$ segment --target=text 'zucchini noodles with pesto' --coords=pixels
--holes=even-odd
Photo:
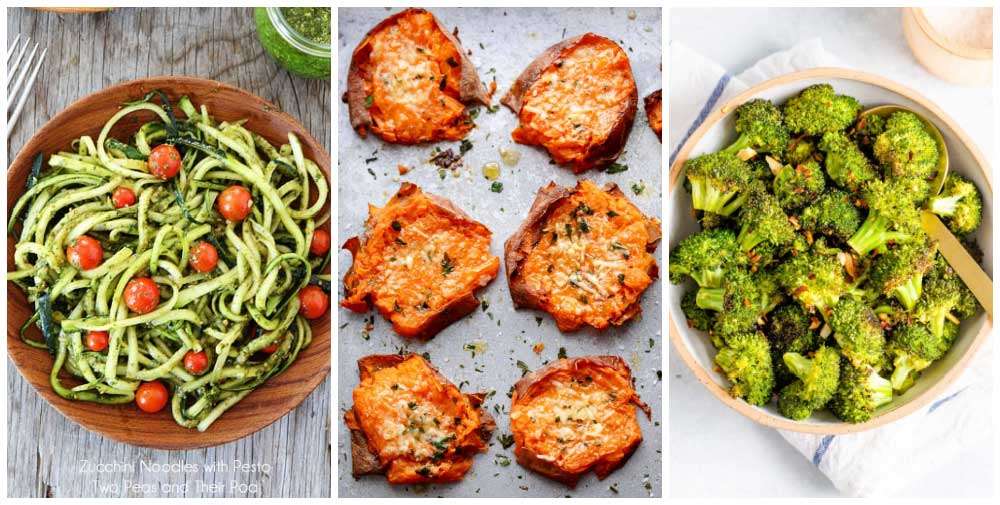
[[[198,108],[185,96],[176,104],[187,119],[177,119],[166,96],[156,90],[139,101],[125,104],[104,126],[96,141],[86,135],[73,142],[71,151],[51,155],[43,172],[43,154],[37,155],[24,192],[11,211],[7,230],[15,240],[15,270],[7,278],[23,289],[36,312],[20,329],[24,342],[47,350],[56,357],[50,375],[51,386],[62,398],[108,404],[135,402],[142,411],[157,412],[169,402],[177,424],[204,431],[224,412],[269,378],[285,370],[313,337],[308,320],[323,316],[329,305],[329,275],[320,275],[329,263],[329,210],[324,210],[330,188],[321,169],[304,155],[298,138],[289,132],[288,143],[277,147],[244,126],[244,121],[215,123],[204,105]],[[117,121],[137,111],[151,111],[157,118],[141,126],[129,143],[108,136]],[[59,374],[63,369],[81,380],[80,385],[64,385]],[[33,322],[41,331],[45,341],[30,339],[25,333]]]

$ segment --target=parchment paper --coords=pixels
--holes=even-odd
[[[661,333],[661,279],[656,280],[642,298],[643,316],[621,328],[561,334],[548,313],[513,309],[503,269],[497,278],[478,295],[489,304],[448,327],[427,343],[411,342],[395,334],[388,322],[375,313],[373,329],[364,334],[367,316],[339,308],[338,368],[339,388],[337,423],[338,492],[340,497],[432,496],[465,497],[636,497],[661,496],[661,448],[661,352],[666,342]],[[498,426],[488,452],[477,456],[470,471],[459,484],[422,486],[390,486],[382,476],[368,476],[356,481],[351,475],[350,440],[341,416],[352,404],[351,392],[358,382],[356,359],[369,354],[395,353],[401,349],[430,354],[431,362],[464,391],[497,391],[486,403]],[[502,258],[502,244],[522,222],[538,189],[550,180],[572,187],[578,178],[568,169],[552,165],[544,149],[516,144],[509,138],[517,117],[502,105],[493,114],[481,107],[469,139],[474,146],[465,156],[460,176],[439,177],[438,168],[425,163],[434,147],[458,149],[459,142],[406,146],[389,145],[372,135],[362,140],[350,126],[346,104],[338,102],[339,174],[339,241],[361,234],[369,203],[381,206],[397,191],[402,180],[413,182],[428,192],[446,197],[493,231],[492,253]],[[574,490],[523,468],[514,461],[513,448],[503,449],[497,436],[509,433],[509,390],[522,374],[518,360],[533,370],[556,358],[561,346],[570,357],[591,354],[617,354],[630,363],[639,395],[653,408],[652,422],[638,414],[644,440],[626,464],[603,481],[588,473]],[[484,82],[497,81],[494,106],[527,64],[548,47],[564,38],[590,31],[617,41],[628,52],[639,93],[639,109],[624,152],[617,162],[627,165],[629,170],[615,174],[593,171],[580,175],[600,183],[615,181],[635,204],[649,215],[661,218],[661,144],[648,126],[641,98],[661,87],[661,9],[599,8],[546,9],[526,8],[431,8],[447,29],[459,26],[459,36]],[[353,49],[369,29],[398,9],[340,8],[339,13],[339,97],[346,89],[346,74]],[[482,176],[482,166],[489,161],[501,163],[502,192],[491,192],[491,182]],[[507,166],[500,160],[499,148],[513,148],[522,155],[516,166]],[[343,298],[342,277],[351,264],[349,252],[339,252],[339,297]],[[413,168],[405,176],[398,175],[399,163]],[[486,346],[473,356],[465,344]],[[545,346],[539,354],[532,349],[538,342]],[[664,267],[660,247],[656,253],[658,263]]]

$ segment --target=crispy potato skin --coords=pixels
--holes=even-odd
[[[636,418],[635,407],[639,407],[649,418],[651,411],[634,390],[630,369],[624,360],[616,356],[587,356],[558,360],[524,376],[514,387],[511,406],[511,428],[515,443],[515,456],[520,465],[573,487],[584,473],[593,471],[601,480],[624,464],[642,440],[642,433]]]
[[[501,101],[518,116],[519,125],[511,135],[516,142],[544,147],[556,163],[569,166],[576,173],[607,165],[616,160],[623,150],[636,113],[638,95],[627,54],[610,39],[591,33],[586,33],[551,46],[526,67]]]
[[[656,90],[644,98],[644,106],[647,116],[648,122],[652,130],[657,134],[658,138],[662,141],[662,90]]]
[[[363,138],[370,130],[385,141],[393,143],[412,144],[464,138],[473,126],[466,109],[466,104],[478,103],[489,106],[490,98],[466,52],[457,38],[457,28],[453,35],[429,12],[423,9],[411,8],[390,16],[371,29],[354,50],[348,74],[346,99],[352,126]]]
[[[490,255],[489,248],[492,235],[488,228],[474,220],[444,198],[424,193],[414,184],[404,183],[383,209],[370,205],[365,235],[348,239],[343,247],[352,253],[354,261],[344,278],[345,296],[340,305],[356,312],[366,312],[373,306],[387,319],[391,321],[396,332],[405,337],[428,340],[451,323],[475,310],[479,304],[474,293],[498,276],[500,258]]]
[[[660,238],[660,224],[657,219],[646,216],[630,202],[616,185],[610,184],[602,188],[588,180],[582,180],[572,189],[559,186],[552,182],[540,189],[524,223],[505,243],[505,268],[514,306],[544,310],[552,315],[561,331],[572,331],[588,325],[600,330],[612,325],[621,325],[641,312],[640,296],[658,275],[658,267],[652,254]]]
[[[360,382],[353,392],[354,406],[345,413],[344,420],[351,433],[352,473],[355,478],[370,474],[384,474],[391,484],[441,483],[459,481],[471,467],[474,455],[485,450],[495,428],[495,421],[482,407],[484,393],[464,394],[422,357],[416,354],[402,355],[368,355],[358,361]],[[415,435],[399,434],[396,426],[414,424],[422,426]]]

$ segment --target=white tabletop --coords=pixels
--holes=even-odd
[[[670,9],[670,37],[718,62],[736,75],[763,57],[814,37],[821,37],[826,48],[846,66],[881,74],[918,91],[947,111],[973,139],[993,163],[993,102],[991,88],[962,87],[945,82],[928,73],[913,57],[903,36],[899,9],[816,9],[716,9]],[[724,406],[701,385],[674,352],[669,353],[670,495],[676,497],[807,497],[840,496],[830,482],[774,430],[757,425]],[[960,464],[943,465],[932,478],[922,479],[904,492],[904,496],[941,497],[990,497],[994,470],[992,443],[960,455]],[[705,478],[722,474],[727,478]]]

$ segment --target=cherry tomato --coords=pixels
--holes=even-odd
[[[324,229],[318,229],[314,231],[310,247],[310,252],[315,256],[323,256],[330,250],[330,235],[328,231]]]
[[[329,306],[329,297],[319,286],[313,285],[308,285],[298,292],[300,303],[300,313],[307,319],[316,319],[325,314]]]
[[[181,154],[174,146],[167,144],[162,144],[153,148],[148,156],[147,165],[150,172],[156,177],[163,180],[168,180],[176,176],[181,167],[182,161]]]
[[[200,375],[208,369],[209,360],[207,354],[203,351],[188,351],[185,355],[183,361],[185,369],[189,372],[196,375]]]
[[[261,349],[261,351],[267,354],[272,354],[277,350],[279,346],[279,342],[274,342],[270,344]]]
[[[85,346],[90,350],[96,352],[102,352],[108,348],[109,340],[109,335],[107,331],[101,331],[93,330],[86,333]]]
[[[136,204],[136,195],[130,188],[122,186],[115,189],[112,194],[112,200],[115,208],[118,209],[130,206]]]
[[[89,270],[95,268],[100,265],[103,259],[103,249],[99,241],[90,237],[85,235],[81,235],[75,239],[73,243],[67,248],[66,255],[67,259],[72,265],[81,270]]]
[[[212,271],[217,266],[219,257],[216,248],[210,243],[204,241],[200,241],[194,245],[190,251],[189,263],[193,269],[199,272],[204,273]]]
[[[158,306],[160,299],[159,288],[153,280],[147,277],[137,277],[130,280],[127,284],[124,291],[124,296],[126,305],[129,309],[138,314],[145,314],[151,312]]]
[[[242,186],[238,185],[231,185],[221,192],[217,198],[216,205],[219,212],[226,220],[238,222],[244,220],[250,213],[253,205],[252,196],[249,190]]]
[[[135,402],[139,409],[148,413],[154,413],[163,409],[168,401],[169,394],[166,387],[159,380],[155,380],[150,382],[143,382],[138,388],[135,395]]]

